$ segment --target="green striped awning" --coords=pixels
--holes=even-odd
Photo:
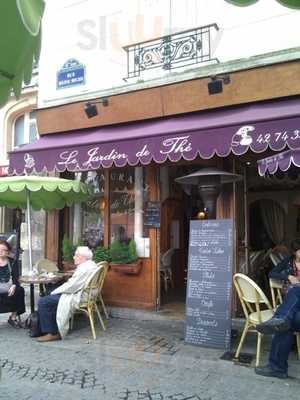
[[[19,96],[22,88],[22,83],[29,83],[31,79],[33,64],[39,58],[41,39],[41,21],[45,5],[43,0],[1,0],[0,3],[0,107],[4,105],[8,98],[12,89],[17,97]]]

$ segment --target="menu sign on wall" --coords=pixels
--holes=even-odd
[[[159,228],[160,226],[160,202],[154,201],[149,201],[146,203],[146,207],[144,211],[144,227],[149,228]]]
[[[233,249],[233,220],[219,219],[221,220],[205,220],[201,221],[195,220],[191,221],[190,225],[189,248],[188,271],[188,280],[186,304],[186,319],[185,342],[208,347],[224,349],[230,349],[231,329],[231,293],[232,271]]]

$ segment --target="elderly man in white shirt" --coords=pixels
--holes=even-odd
[[[72,277],[66,282],[51,292],[50,295],[40,298],[38,306],[39,321],[42,335],[36,339],[40,342],[45,342],[59,340],[67,334],[69,325],[69,320],[73,312],[79,304],[82,291],[86,283],[99,268],[96,263],[92,261],[93,253],[87,246],[80,246],[75,250],[74,261],[76,269]]]

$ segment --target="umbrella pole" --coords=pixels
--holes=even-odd
[[[32,259],[32,246],[31,223],[31,213],[30,196],[30,192],[27,190],[26,189],[27,193],[27,226],[28,236],[29,254],[29,270],[31,271],[33,270]]]
[[[32,249],[31,238],[32,240],[31,231],[31,212],[30,197],[30,193],[26,188],[27,208],[27,224],[29,252],[29,270],[33,272],[32,257]],[[34,285],[30,283],[30,301],[31,313],[35,312],[34,311]]]

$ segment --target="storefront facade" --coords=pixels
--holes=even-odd
[[[130,276],[110,270],[104,289],[106,302],[113,306],[149,309],[157,309],[160,305],[162,292],[159,269],[160,255],[171,247],[176,249],[174,260],[174,285],[184,290],[187,265],[188,224],[203,205],[196,192],[188,197],[182,187],[174,182],[175,178],[204,167],[214,167],[243,175],[245,181],[224,186],[217,203],[217,218],[233,218],[235,222],[235,272],[239,267],[238,252],[248,227],[239,227],[245,221],[245,182],[249,163],[255,164],[258,159],[287,148],[294,150],[300,147],[300,100],[297,96],[300,92],[299,80],[290,81],[290,77],[299,75],[299,61],[272,63],[231,73],[231,83],[223,93],[211,97],[207,93],[207,78],[201,78],[115,95],[108,97],[109,105],[93,119],[87,119],[83,111],[85,102],[69,104],[37,111],[41,139],[12,153],[10,159],[10,172],[18,174],[44,171],[76,177],[93,185],[95,189],[95,197],[90,204],[79,206],[61,216],[56,212],[48,215],[46,257],[58,261],[61,236],[66,233],[72,236],[75,243],[80,239],[92,246],[109,246],[113,238],[122,236],[135,240],[143,265],[139,274]],[[150,201],[158,203],[160,211],[160,226],[153,227],[144,225],[145,212]]]

